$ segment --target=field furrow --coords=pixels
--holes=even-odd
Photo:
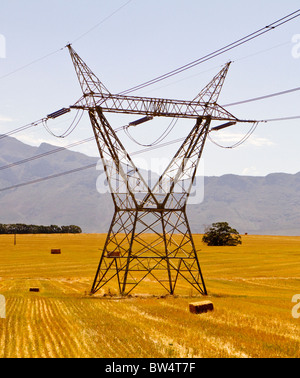
[[[198,250],[202,249],[200,259],[209,294],[207,299],[197,295],[185,281],[178,281],[176,295],[170,297],[150,276],[134,291],[132,296],[123,298],[117,295],[117,284],[113,281],[92,297],[88,295],[99,259],[99,249],[106,235],[39,236],[19,235],[17,247],[12,245],[10,238],[0,237],[0,293],[6,298],[6,319],[0,319],[0,358],[72,358],[95,357],[102,358],[135,357],[171,358],[232,357],[238,358],[273,357],[277,358],[300,357],[300,319],[292,317],[292,297],[299,293],[300,271],[299,267],[300,251],[300,238],[260,236],[247,236],[239,247],[203,247],[200,235],[194,236]],[[210,299],[214,305],[214,311],[196,316],[189,312],[189,302]],[[62,249],[62,255],[53,256],[49,252],[54,244]],[[29,292],[32,287],[39,288],[39,292]]]

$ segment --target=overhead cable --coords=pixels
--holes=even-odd
[[[73,40],[71,44],[72,44],[83,38],[85,36],[91,32],[105,22],[117,13],[122,9],[131,3],[134,0],[128,0],[128,1],[114,11],[109,15],[104,18],[98,23],[91,28],[86,32],[81,35],[75,39]]]
[[[130,124],[124,128],[125,133],[132,141],[141,146],[148,147],[150,147],[155,146],[159,144],[164,140],[165,140],[167,136],[171,133],[178,121],[178,118],[173,118],[166,129],[161,136],[156,139],[156,140],[149,144],[143,144],[137,141],[129,132],[128,128],[132,125]]]
[[[300,90],[300,87],[299,87],[279,92],[270,94],[268,95],[258,97],[232,103],[223,105],[221,106],[226,107],[233,106],[243,104],[266,99],[273,97],[279,96],[295,92]]]
[[[269,122],[284,121],[291,120],[300,119],[300,115],[296,116],[284,117],[279,118],[267,119],[260,121],[261,122]]]
[[[18,184],[8,187],[0,189],[0,192],[7,191],[7,190],[16,189],[20,187],[21,187],[38,183],[52,179],[64,176],[68,174],[69,174],[81,171],[88,169],[93,168],[97,165],[95,164],[92,164],[78,168],[68,171],[56,174],[42,178]]]
[[[65,46],[61,48],[51,52],[26,64],[0,77],[0,79],[2,79],[8,77],[30,66],[47,58],[65,49],[67,47]],[[102,20],[86,32],[81,35],[75,39],[74,39],[72,43],[76,42],[91,32],[102,24],[113,16],[123,8],[133,1],[134,0],[130,0],[128,1]]]
[[[74,169],[57,174],[22,183],[14,185],[0,189],[0,192],[6,191],[19,188],[25,186],[43,182],[52,179],[74,173],[93,168],[97,167],[97,163],[94,163],[89,165]],[[184,136],[183,138],[180,138],[167,142],[161,144],[156,146],[153,146],[140,150],[131,153],[131,156],[151,151],[151,150],[168,146],[185,140]],[[243,141],[244,142],[246,137],[248,139],[250,135],[249,134],[254,132],[253,128],[254,126],[251,129],[243,139],[244,140],[236,143],[240,145]],[[119,131],[125,127],[122,127],[117,130]],[[57,152],[62,149],[58,149],[54,152]],[[255,129],[257,125],[255,123]]]
[[[39,120],[18,128],[4,134],[0,135],[0,139],[3,139],[7,137],[16,133],[18,133],[32,127],[38,126],[38,125],[43,123],[46,119],[47,118],[43,118]]]
[[[47,122],[49,118],[53,118],[52,115],[48,115],[46,119],[43,121],[43,125],[47,132],[51,134],[53,136],[57,138],[65,138],[71,134],[76,128],[80,122],[83,116],[84,112],[82,109],[78,121],[77,118],[80,112],[80,110],[79,108],[71,124],[64,133],[60,135],[56,135],[48,126]],[[55,118],[67,113],[65,111],[56,116]],[[70,111],[70,108],[67,109]]]
[[[2,79],[10,76],[30,66],[47,58],[63,50],[64,50],[65,47],[58,49],[50,53],[32,61],[10,72],[0,77],[0,79]]]
[[[257,127],[259,123],[260,122],[254,122],[249,131],[237,142],[230,146],[225,146],[218,143],[214,140],[212,138],[209,132],[208,137],[208,139],[214,144],[221,148],[228,149],[233,149],[238,147],[247,141],[252,134],[253,134]]]
[[[200,58],[180,67],[166,73],[155,78],[121,92],[118,94],[127,94],[141,89],[171,77],[196,66],[220,55],[252,40],[279,27],[292,20],[300,16],[300,8],[298,10],[274,22],[269,25],[262,28],[246,36],[215,51]]]
[[[62,147],[55,148],[40,154],[12,163],[8,164],[4,166],[0,166],[0,171],[3,170],[10,168],[39,159],[49,155],[64,151],[69,148],[70,148],[95,140],[94,136],[89,138],[73,143],[66,146]]]
[[[96,163],[81,167],[68,171],[38,179],[18,184],[14,185],[4,188],[0,189],[0,192],[2,192],[21,187],[38,183],[59,177],[89,169],[94,168],[98,165]],[[215,141],[211,137],[209,132],[208,139],[213,143],[219,147],[227,149],[235,148],[246,142],[254,132],[260,122],[265,122],[272,121],[280,119],[275,119],[271,120],[267,120],[263,121],[255,122],[250,129],[242,139],[230,146],[225,146],[221,145]],[[152,150],[168,146],[172,144],[178,143],[184,141],[185,139],[184,137],[173,140],[136,151],[131,153],[131,156],[151,151]],[[48,153],[47,154],[58,152],[64,148],[59,148]],[[126,128],[123,126],[114,131],[119,131]],[[90,141],[95,138],[89,138],[84,141]],[[7,167],[0,167],[0,170]],[[300,118],[300,116],[296,117],[291,118]],[[39,155],[34,158],[40,157]],[[17,165],[18,163],[14,164]]]
[[[98,162],[93,164],[90,164],[85,166],[74,169],[49,176],[48,176],[30,181],[14,185],[0,189],[0,192],[2,192],[34,184],[60,177],[70,174],[97,167]],[[161,147],[167,146],[171,144],[177,143],[184,140],[186,138],[180,138],[169,142],[167,142],[158,146],[155,146],[137,151],[131,153],[131,156],[150,151],[151,150]]]

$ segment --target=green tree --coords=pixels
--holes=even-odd
[[[71,233],[75,234],[78,233],[82,233],[82,231],[80,227],[75,225],[70,225],[68,226],[63,226],[61,227],[62,233]]]
[[[31,225],[21,224],[0,224],[0,234],[43,234],[66,233],[82,233],[82,229],[78,226],[74,225],[60,227],[56,225],[47,226],[39,225]]]
[[[52,234],[61,233],[61,227],[60,227],[56,225],[53,225],[49,226],[49,228],[50,232],[48,232]]]
[[[241,237],[236,229],[230,227],[227,222],[218,222],[212,224],[210,228],[206,232],[201,240],[209,246],[235,246],[239,244],[242,244]]]

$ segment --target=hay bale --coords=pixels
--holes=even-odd
[[[51,249],[51,254],[61,254],[61,249]]]
[[[107,253],[107,257],[120,257],[120,252],[118,251],[112,251],[114,252],[109,252]]]
[[[213,311],[214,307],[212,302],[207,300],[207,301],[196,302],[192,303],[189,304],[189,308],[190,312],[194,314],[198,314],[205,313],[209,311]]]
[[[32,292],[38,292],[41,290],[38,288],[30,288],[29,291]]]

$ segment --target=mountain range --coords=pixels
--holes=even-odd
[[[20,223],[42,225],[78,225],[85,233],[103,233],[107,232],[113,212],[113,203],[109,193],[99,193],[96,189],[96,183],[101,173],[96,167],[99,158],[87,156],[81,153],[62,148],[56,153],[51,153],[57,146],[43,143],[38,147],[27,145],[12,137],[1,138],[0,163],[0,223]],[[206,177],[198,182],[204,182],[204,197],[202,202],[188,205],[187,210],[191,228],[194,233],[202,233],[207,226],[214,222],[226,221],[241,233],[279,235],[300,235],[300,172],[296,174],[273,173],[264,177],[244,176],[229,174],[218,177]],[[38,155],[44,155],[39,158],[33,158]]]

